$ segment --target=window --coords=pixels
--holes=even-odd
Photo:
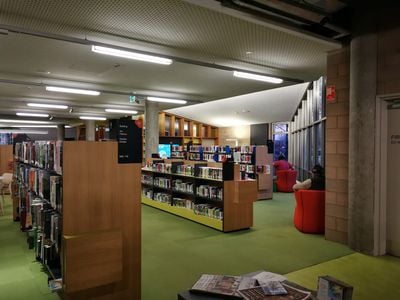
[[[287,159],[288,157],[288,136],[289,124],[286,122],[280,122],[278,123],[274,123],[273,126],[273,133],[274,151],[274,155],[273,159],[278,160],[279,155],[283,154]]]
[[[298,109],[290,125],[290,139],[291,143],[289,160],[293,163],[298,173],[298,180],[304,180],[309,177],[309,172],[315,164],[319,164],[324,167],[325,161],[325,80],[322,76],[320,79],[312,83],[306,93],[306,99],[302,100]]]

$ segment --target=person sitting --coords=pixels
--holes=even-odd
[[[293,170],[293,166],[288,162],[283,154],[280,154],[277,161],[273,162],[273,166],[274,166],[276,171],[283,170]]]
[[[294,186],[293,184],[293,189],[294,191],[307,189],[314,190],[325,190],[325,182],[324,169],[321,165],[317,164],[312,168],[311,173],[311,178],[307,179],[306,180],[302,182],[297,182]]]

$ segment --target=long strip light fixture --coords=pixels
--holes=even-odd
[[[255,74],[251,73],[236,71],[234,71],[233,74],[235,77],[248,79],[255,80],[272,83],[279,84],[283,82],[283,80],[279,78]]]
[[[46,90],[49,91],[60,92],[78,94],[87,95],[96,96],[100,95],[100,92],[98,91],[82,89],[71,88],[52,86],[46,86]]]
[[[49,117],[49,114],[35,113],[31,113],[17,112],[16,115],[18,116],[33,117],[43,117],[45,118]]]
[[[0,123],[13,123],[30,124],[51,124],[50,122],[46,121],[29,120],[25,120],[7,119],[0,119]]]
[[[112,113],[130,114],[137,114],[138,112],[139,111],[131,110],[115,109],[108,109],[110,108],[104,110],[107,112]]]
[[[149,96],[148,98],[147,96],[147,100],[150,101],[160,102],[169,103],[181,104],[185,104],[188,102],[185,100],[172,99],[166,98],[162,98]]]
[[[27,106],[32,107],[46,108],[63,109],[68,109],[68,106],[66,105],[49,104],[39,103],[27,103]]]
[[[107,120],[107,118],[106,117],[94,116],[80,116],[79,119],[86,120]]]
[[[170,59],[151,55],[143,54],[131,51],[126,51],[107,47],[92,45],[92,51],[96,53],[114,56],[130,59],[143,61],[153,63],[168,65],[172,64],[172,60]]]

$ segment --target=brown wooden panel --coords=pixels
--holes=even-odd
[[[117,142],[89,142],[83,141],[81,142],[64,142],[63,188],[63,234],[72,236],[89,234],[94,232],[115,230],[122,232],[122,256],[123,274],[122,279],[112,284],[106,284],[98,287],[62,295],[66,299],[140,299],[141,222],[140,203],[141,188],[140,184],[141,164],[118,164],[117,157]],[[66,259],[64,263],[66,270],[73,261]]]
[[[224,181],[224,223],[223,230],[225,232],[249,228],[253,226],[253,202],[257,196],[257,184],[255,180],[245,180],[241,181]]]
[[[120,230],[94,233],[76,236],[64,236],[63,240],[64,252],[64,260],[66,264],[64,270],[63,278],[66,292],[68,293],[87,289],[119,281],[123,278],[122,269],[123,264],[122,257],[122,232]]]
[[[161,112],[160,114],[159,112],[159,135],[161,136],[165,136],[165,113]]]
[[[8,172],[12,173],[12,172],[8,167],[8,162],[11,160],[13,160],[13,145],[0,145],[0,175],[6,172]]]

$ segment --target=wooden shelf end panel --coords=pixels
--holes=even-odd
[[[91,233],[86,235],[72,236],[63,236],[64,259],[65,263],[63,278],[64,289],[66,293],[70,293],[88,289],[116,282],[122,280],[123,274],[122,245],[122,232],[118,230],[114,231]]]
[[[239,230],[249,228],[253,226],[253,203],[257,197],[257,182],[254,180],[245,180],[241,181],[224,181],[224,232]]]

